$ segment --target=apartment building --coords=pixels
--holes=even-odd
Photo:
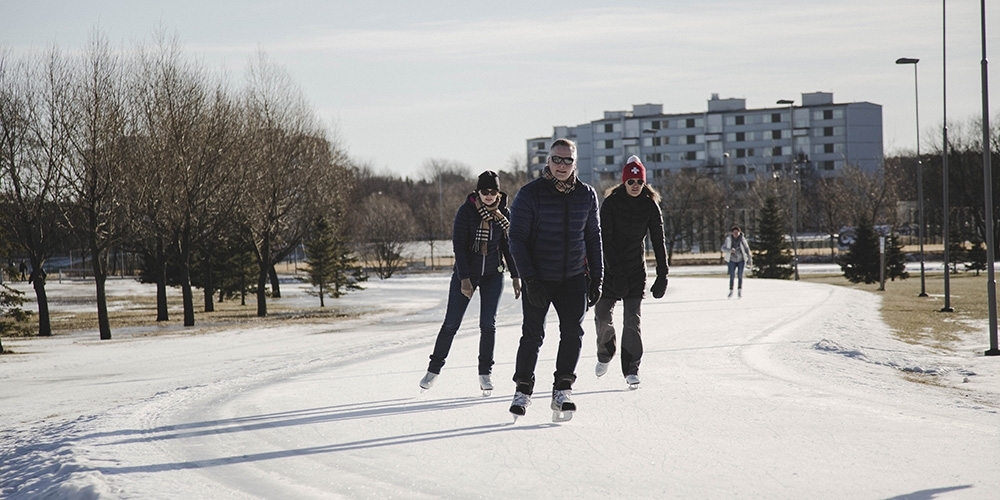
[[[747,109],[745,99],[712,96],[704,112],[664,114],[662,104],[634,105],[632,111],[606,111],[601,119],[575,126],[555,126],[551,137],[538,137],[527,140],[527,162],[536,177],[545,165],[549,144],[557,138],[570,138],[578,144],[578,171],[581,179],[589,183],[617,180],[624,160],[633,154],[642,158],[651,182],[669,172],[691,169],[725,175],[735,182],[752,183],[757,177],[798,166],[800,172],[809,170],[821,177],[837,176],[847,164],[866,170],[881,169],[883,153],[881,105],[865,102],[835,103],[831,92],[802,93],[799,102],[781,100],[774,107]]]

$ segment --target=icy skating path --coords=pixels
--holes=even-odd
[[[642,385],[638,391],[627,391],[616,358],[606,376],[596,379],[592,316],[588,315],[574,398],[580,409],[570,423],[552,424],[546,389],[551,383],[557,332],[553,313],[540,356],[536,399],[514,426],[507,411],[513,389],[510,379],[520,328],[519,304],[506,294],[500,310],[493,397],[481,398],[476,382],[476,299],[435,387],[422,395],[417,387],[441,319],[446,276],[383,282],[350,299],[393,304],[402,314],[342,324],[136,341],[128,354],[174,360],[179,371],[150,382],[131,379],[119,405],[93,406],[93,416],[36,433],[59,445],[34,447],[35,463],[70,458],[71,469],[51,472],[22,493],[45,491],[61,481],[64,492],[84,497],[93,490],[124,498],[510,498],[889,498],[912,494],[937,498],[988,498],[1000,487],[997,408],[959,390],[904,381],[900,368],[943,373],[937,380],[948,386],[975,372],[957,358],[894,342],[878,319],[872,294],[805,283],[750,280],[745,298],[727,300],[722,279],[673,277],[666,298],[644,302]],[[996,386],[997,371],[980,372],[970,377]],[[3,482],[26,479],[12,468],[0,471]]]

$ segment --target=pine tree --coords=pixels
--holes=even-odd
[[[981,271],[987,270],[987,253],[985,245],[982,239],[977,235],[973,235],[970,242],[971,246],[967,253],[968,262],[965,266],[967,270],[975,271],[977,277]]]
[[[306,263],[309,267],[310,284],[318,287],[318,294],[320,298],[320,306],[325,307],[325,296],[337,298],[343,295],[346,290],[357,290],[362,288],[358,283],[368,278],[356,264],[355,260],[344,239],[326,217],[319,217],[315,223],[313,237],[304,243],[307,256]]]
[[[862,219],[855,227],[855,239],[844,256],[840,260],[840,265],[845,277],[852,283],[860,283],[871,284],[880,282],[880,260],[878,236],[875,232],[871,222]]]
[[[906,259],[905,254],[902,249],[902,245],[896,235],[892,235],[886,238],[886,277],[893,281],[897,278],[901,279],[907,279],[910,275],[906,269]]]
[[[793,274],[791,248],[784,231],[784,220],[774,197],[769,197],[765,201],[758,224],[758,230],[755,241],[754,255],[753,259],[755,276],[762,278],[787,279]]]

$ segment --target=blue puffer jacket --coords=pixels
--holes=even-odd
[[[474,246],[476,230],[480,227],[482,219],[476,207],[476,193],[471,193],[459,208],[456,214],[453,229],[453,246],[455,258],[455,269],[458,273],[460,279],[477,278],[486,275],[504,272],[506,262],[512,277],[517,278],[518,274],[509,250],[508,240],[499,224],[494,221],[490,222],[490,235],[487,244],[487,255],[482,255]],[[510,220],[510,212],[506,206],[507,195],[500,192],[500,212]]]
[[[538,178],[520,189],[511,206],[510,249],[521,277],[525,279],[534,278],[544,281],[563,281],[588,271],[592,279],[603,280],[603,257],[597,196],[595,190],[589,185],[577,180],[576,188],[568,194],[560,193],[550,181],[544,178]]]

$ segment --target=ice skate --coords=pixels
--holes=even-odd
[[[727,298],[731,298],[733,295],[733,291],[731,288],[728,293]]]
[[[575,403],[571,399],[571,390],[567,389],[565,390],[553,390],[551,408],[553,412],[552,422],[563,422],[571,420],[576,409]]]
[[[420,381],[419,385],[421,389],[421,392],[428,390],[432,387],[438,375],[434,373],[428,371]]]
[[[491,374],[485,374],[483,375],[479,375],[479,383],[484,397],[487,397],[491,395],[493,389],[493,385],[491,379]]]
[[[738,289],[738,298],[742,298],[742,289]]]
[[[599,362],[595,365],[595,375],[599,378],[603,376],[603,375],[607,373],[609,367],[609,363],[605,362]]]
[[[625,377],[625,380],[630,390],[634,390],[638,389],[640,382],[641,382],[637,374],[630,374]]]
[[[527,406],[531,404],[531,395],[516,391],[509,411],[513,415],[515,423],[519,416],[525,415]]]

